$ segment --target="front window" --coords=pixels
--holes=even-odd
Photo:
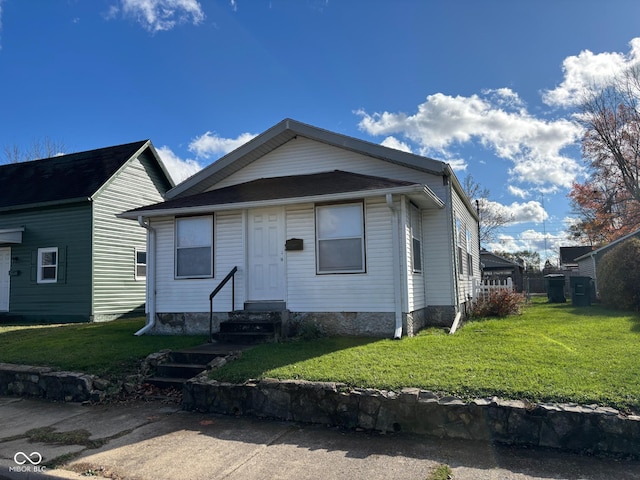
[[[317,273],[361,273],[365,271],[364,225],[363,203],[351,203],[350,204],[330,205],[319,206],[316,208],[317,268]]]
[[[50,247],[48,248],[38,248],[37,281],[39,283],[56,283],[58,279],[58,247]]]
[[[204,278],[213,276],[213,216],[196,217],[180,218],[176,219],[176,278]]]

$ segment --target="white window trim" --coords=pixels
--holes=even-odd
[[[59,252],[58,247],[47,247],[43,248],[38,248],[37,255],[37,284],[46,284],[57,283],[58,279],[59,267]],[[42,262],[43,255],[47,253],[55,253],[56,257],[56,261],[55,265],[43,265]],[[52,279],[47,279],[43,278],[43,267],[51,268],[55,268],[55,277]]]
[[[472,238],[472,234],[470,229],[466,227],[466,242],[467,264],[467,275],[471,278],[473,275],[473,259]]]
[[[189,279],[210,278],[214,278],[214,237],[215,219],[213,215],[197,215],[199,216],[179,217],[175,218],[174,225],[174,273],[175,279]],[[181,247],[178,246],[178,223],[180,220],[193,219],[195,218],[206,218],[211,220],[210,241],[208,245],[203,244],[199,246]],[[182,248],[197,248],[200,247],[210,247],[210,273],[203,275],[178,275],[178,251]]]
[[[324,204],[316,205],[314,214],[316,227],[316,242],[316,274],[320,275],[343,274],[355,274],[366,273],[366,256],[365,252],[366,248],[365,233],[365,214],[364,202],[360,201],[355,201],[351,202],[344,202],[332,204]],[[361,208],[361,217],[362,221],[361,226],[361,235],[356,237],[346,237],[334,238],[333,240],[342,239],[352,239],[359,238],[361,242],[361,259],[362,269],[328,270],[321,270],[320,265],[320,242],[326,240],[332,240],[320,238],[318,223],[318,210],[326,208],[346,206],[348,205],[359,205]]]
[[[411,202],[409,208],[409,215],[411,235],[411,255],[412,269],[413,273],[417,273],[421,274],[423,271],[422,244],[423,239],[422,236],[422,214],[419,208]],[[414,239],[418,241],[420,246],[419,250],[417,254],[420,261],[420,268],[416,268],[415,263],[416,253],[414,250]]]
[[[146,269],[147,265],[146,261],[144,264],[138,262],[138,254],[141,253],[145,253],[145,259],[146,257],[146,249],[139,248],[135,248],[134,251],[134,276],[135,280],[146,280]],[[146,266],[145,267],[145,275],[139,275],[138,272],[138,267],[142,265]]]

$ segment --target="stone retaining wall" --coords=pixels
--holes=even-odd
[[[0,395],[34,396],[52,400],[81,402],[86,401],[101,401],[105,396],[109,383],[92,375],[72,372],[56,371],[51,368],[8,364],[0,363]]]
[[[251,415],[310,423],[327,424],[351,428],[360,428],[385,432],[404,432],[448,438],[488,441],[517,445],[529,445],[575,451],[640,456],[640,416],[626,415],[612,408],[566,404],[530,404],[520,401],[504,401],[496,397],[465,402],[453,397],[438,398],[433,393],[417,389],[404,389],[400,392],[365,389],[350,389],[341,384],[266,380],[249,382],[240,385],[215,382],[202,377],[188,381],[183,390],[183,407],[188,410],[235,415]]]

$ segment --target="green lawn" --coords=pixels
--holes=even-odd
[[[61,369],[95,374],[106,378],[121,377],[128,374],[137,373],[141,360],[151,353],[164,349],[174,349],[206,343],[206,336],[143,336],[137,337],[133,334],[144,326],[144,319],[128,319],[102,323],[92,323],[57,325],[21,326],[0,326],[0,362],[55,367]]]
[[[251,378],[299,379],[343,382],[352,386],[391,389],[414,387],[465,397],[497,396],[535,401],[555,401],[602,404],[640,411],[640,316],[626,312],[613,312],[598,306],[577,308],[567,304],[549,304],[538,298],[522,315],[503,319],[492,319],[468,323],[453,336],[436,329],[425,330],[415,337],[399,340],[363,338],[327,338],[308,342],[300,341],[260,346],[245,353],[242,358],[213,373],[213,378],[228,381],[241,381]]]
[[[613,312],[598,306],[575,308],[569,304],[548,304],[545,299],[538,299],[519,316],[470,322],[453,335],[434,329],[425,330],[415,337],[398,340],[350,337],[325,338],[311,341],[292,341],[258,346],[246,352],[241,358],[214,372],[214,378],[233,382],[267,377],[342,382],[352,386],[391,389],[414,387],[465,397],[497,396],[535,401],[560,401],[582,403],[597,403],[640,412],[640,316],[626,312]],[[52,366],[67,370],[82,371],[108,377],[136,372],[140,361],[148,354],[166,348],[179,348],[205,343],[206,337],[148,336],[136,337],[132,334],[143,326],[143,320],[117,320],[107,323],[27,327],[0,327],[0,362]]]

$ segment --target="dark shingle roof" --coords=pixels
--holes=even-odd
[[[499,268],[510,267],[508,268],[517,267],[523,267],[516,262],[497,255],[491,252],[482,249],[481,254],[481,261],[484,265],[485,269]]]
[[[142,212],[150,210],[161,210],[251,202],[255,202],[287,198],[299,198],[350,192],[358,192],[416,185],[416,183],[335,170],[335,171],[311,174],[266,178],[256,180],[188,196],[180,197],[160,203],[139,208],[129,212]]]
[[[137,142],[44,159],[4,165],[0,165],[0,209],[76,199],[88,199],[136,153],[147,141]]]
[[[590,246],[575,246],[573,247],[560,247],[560,261],[561,265],[572,264],[577,263],[575,259],[592,251],[594,249]]]

